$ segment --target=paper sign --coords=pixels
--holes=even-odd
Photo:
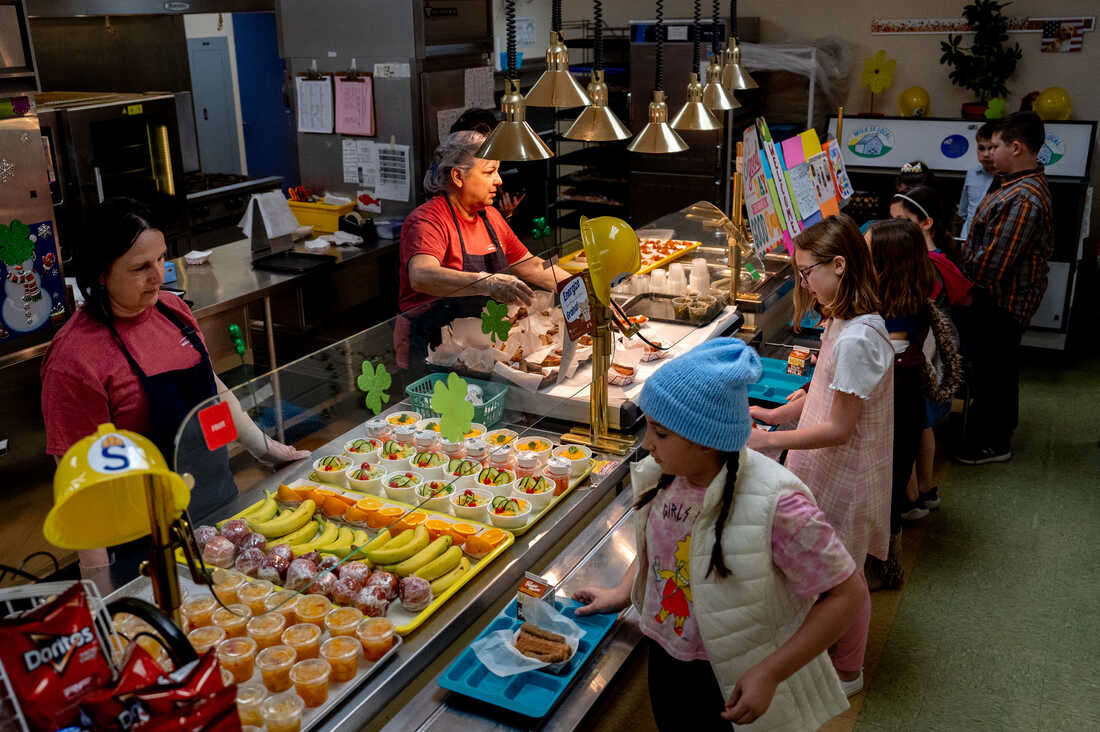
[[[840,201],[846,201],[853,195],[854,191],[846,170],[840,148],[836,139],[827,142],[824,146],[827,152],[834,183]]]
[[[803,162],[787,171],[786,176],[799,217],[804,222],[809,222],[818,216],[818,204],[814,189],[810,166]]]
[[[799,134],[800,140],[801,138],[804,157],[808,162],[814,156],[822,152],[822,148],[819,139],[815,130],[811,129]]]
[[[438,138],[441,142],[450,132],[451,127],[464,111],[464,108],[452,108],[437,111],[437,130]]]
[[[750,125],[744,130],[742,171],[744,195],[749,227],[753,235],[755,252],[762,255],[782,240],[782,227],[769,193],[760,155],[755,127]]]
[[[814,191],[822,217],[836,216],[839,212],[835,188],[833,184],[826,153],[822,151],[810,158],[808,162],[810,168]]]
[[[411,74],[410,64],[406,63],[375,63],[373,69],[373,75],[377,78],[409,78]]]
[[[304,77],[296,77],[296,83],[298,102],[298,131],[305,133],[333,133],[333,97],[331,76],[326,75],[320,80],[311,80]]]
[[[466,108],[494,108],[494,75],[492,66],[481,66],[483,67],[466,68],[464,74],[464,95]]]
[[[375,136],[375,126],[373,96],[373,78],[369,75],[363,75],[353,79],[335,78],[335,132],[339,134],[369,136]]]
[[[593,328],[593,320],[590,308],[588,294],[583,275],[575,275],[562,283],[559,287],[561,305],[570,341],[577,342],[581,336],[592,333]]]
[[[410,149],[408,145],[378,144],[373,147],[378,161],[378,182],[375,188],[376,197],[380,199],[399,201],[408,201],[410,193]]]
[[[257,201],[263,221],[267,237],[271,239],[290,234],[299,227],[299,223],[291,210],[287,201],[280,191],[270,191],[262,194],[253,194],[251,198]],[[253,207],[250,203],[247,207],[244,215],[238,225],[242,230],[245,237],[251,237],[253,222]]]
[[[801,224],[794,207],[783,173],[784,169],[777,151],[773,143],[765,120],[761,117],[757,119],[757,125],[764,153],[765,172],[777,195],[778,209],[785,224],[784,227],[789,235],[795,235],[801,231]]]
[[[238,435],[228,402],[223,401],[216,404],[206,407],[199,411],[197,415],[205,443],[210,451],[216,450],[237,439]]]

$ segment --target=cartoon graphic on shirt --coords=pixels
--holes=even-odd
[[[661,607],[654,619],[659,623],[664,623],[670,614],[674,619],[674,631],[678,636],[683,636],[683,627],[690,614],[690,604],[692,600],[689,564],[691,536],[690,533],[677,543],[677,549],[673,556],[676,563],[674,569],[662,570],[657,561],[652,564],[659,584],[663,580]]]

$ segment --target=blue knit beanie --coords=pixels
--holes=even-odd
[[[751,429],[746,386],[761,379],[762,369],[758,354],[739,339],[728,337],[708,341],[662,366],[645,381],[639,400],[639,406],[645,414],[669,430],[692,442],[726,452],[738,452],[747,442]]]

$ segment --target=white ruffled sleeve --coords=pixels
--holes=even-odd
[[[830,389],[855,395],[864,400],[869,399],[874,390],[891,366],[895,358],[894,349],[887,338],[865,323],[852,322],[848,324],[838,336],[834,349],[835,373]]]

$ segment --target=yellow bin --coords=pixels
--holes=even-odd
[[[305,202],[287,201],[290,207],[300,225],[313,227],[314,234],[330,234],[338,231],[338,221],[340,217],[352,212],[355,208],[355,202],[353,201],[341,206],[328,205],[322,202]]]

